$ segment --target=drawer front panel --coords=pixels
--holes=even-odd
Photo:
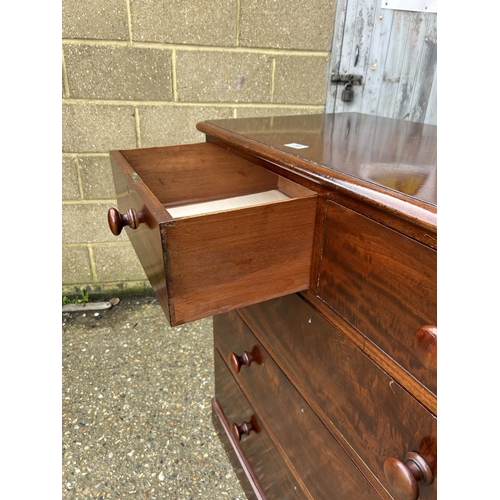
[[[247,435],[243,435],[238,445],[243,452],[252,469],[259,483],[260,488],[269,500],[276,499],[304,500],[308,498],[286,465],[266,431],[259,423],[259,420],[255,412],[244,396],[217,350],[215,356],[215,398],[222,408],[226,420],[229,425],[233,424],[240,425],[244,422],[250,422],[252,417],[257,417],[256,422],[259,427],[258,432],[252,431]],[[245,467],[241,467],[237,471],[240,476]]]
[[[149,148],[111,152],[111,160],[119,210],[110,209],[110,227],[115,235],[125,229],[141,262],[171,325],[177,325],[285,294],[307,289],[310,281],[317,199],[316,193],[264,169],[213,144],[204,143],[196,145]],[[217,200],[222,201],[256,194],[270,201],[205,213],[174,217],[168,212],[169,208]],[[279,198],[266,198],[265,193],[279,191]]]
[[[421,356],[415,343],[417,332],[423,325],[437,325],[437,252],[353,211],[328,201],[325,228],[325,237],[319,275],[318,296],[356,328],[365,335],[432,392],[437,393],[436,372]]]
[[[359,500],[380,498],[304,400],[254,336],[235,311],[214,317],[214,335],[217,348],[229,365],[235,365],[233,354],[240,357],[246,351],[253,356],[254,361],[244,366],[235,374],[235,378],[271,435],[281,448],[313,498],[329,500]]]
[[[275,353],[291,381],[317,410],[327,425],[333,425],[347,441],[353,450],[372,471],[389,493],[391,489],[384,475],[384,463],[390,456],[403,460],[409,450],[424,454],[435,472],[437,424],[436,418],[421,405],[373,362],[342,333],[297,294],[243,308],[241,313],[256,335],[268,350]],[[436,498],[436,481],[421,488],[420,499],[430,500]]]
[[[163,248],[160,235],[160,226],[168,219],[165,209],[157,199],[153,197],[147,187],[120,155],[111,155],[111,160],[118,210],[120,214],[125,214],[131,209],[135,210],[136,214],[141,214],[139,226],[134,229],[125,225],[124,229],[154,290],[163,310],[167,316],[169,311],[165,270],[164,269]]]
[[[281,295],[309,288],[316,199],[289,199],[278,203],[206,215],[202,217],[190,217],[166,226],[163,239],[169,277],[168,281],[172,320],[174,324],[213,315]]]

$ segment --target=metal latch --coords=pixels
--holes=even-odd
[[[350,74],[346,74],[340,75],[342,74],[333,73],[331,77],[331,82],[334,83],[343,83],[347,84],[348,83],[352,85],[362,85],[362,75]]]

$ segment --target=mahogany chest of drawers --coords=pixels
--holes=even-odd
[[[212,121],[197,124],[207,136],[207,143],[110,152],[119,209],[111,208],[107,217],[114,235],[126,231],[172,326],[213,315],[214,329],[215,394],[212,401],[213,420],[248,498],[349,500],[437,498],[437,301],[436,127],[360,114],[347,113]]]

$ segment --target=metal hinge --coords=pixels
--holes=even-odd
[[[344,74],[342,75],[337,73],[333,73],[331,77],[331,82],[334,83],[346,83],[344,84],[350,83],[353,85],[362,85],[362,75],[350,74]]]

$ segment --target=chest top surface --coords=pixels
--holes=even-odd
[[[215,120],[198,124],[198,128],[205,133],[223,139],[233,139],[240,145],[247,143],[249,149],[253,148],[257,154],[266,151],[268,159],[292,168],[298,172],[325,181],[348,182],[395,196],[410,203],[415,203],[435,213],[437,202],[436,176],[437,172],[437,126],[355,113],[340,113],[273,117]]]

